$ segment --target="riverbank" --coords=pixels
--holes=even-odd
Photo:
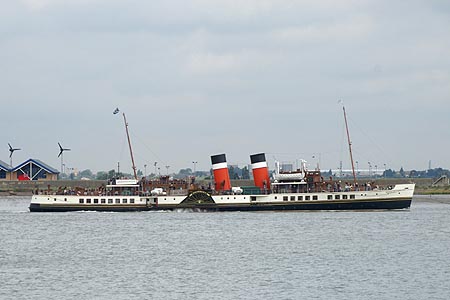
[[[435,195],[450,194],[450,186],[440,187],[432,187],[434,186],[426,187],[422,187],[418,186],[420,187],[416,187],[415,194],[420,195]]]
[[[87,189],[96,189],[101,186],[107,184],[107,181],[101,180],[58,180],[56,181],[0,181],[0,195],[6,196],[8,195],[29,196],[39,191],[41,192],[44,191],[49,193],[66,188],[72,188],[79,187]]]
[[[419,203],[427,203],[446,204],[450,204],[450,194],[440,194],[442,195],[435,194],[431,194],[429,195],[414,195],[413,200],[413,204],[414,202]]]

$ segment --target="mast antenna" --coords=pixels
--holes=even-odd
[[[356,175],[354,166],[354,162],[352,153],[352,149],[351,145],[352,145],[349,133],[349,130],[347,121],[346,112],[344,104],[342,100],[339,100],[339,103],[343,104],[342,105],[344,116],[345,123],[347,136],[348,139],[349,151],[351,161],[352,171],[354,182],[354,186],[356,186]]]
[[[130,138],[128,128],[128,122],[127,124],[125,113],[123,113],[124,123],[125,125],[128,142],[131,158],[132,162],[132,166],[134,174],[134,178],[137,180],[138,180],[137,176],[135,163],[134,160]]]

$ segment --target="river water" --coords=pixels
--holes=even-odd
[[[151,212],[116,213],[81,212],[61,213],[28,213],[29,198],[5,197],[0,199],[0,299],[359,299],[450,299],[450,197],[446,196],[416,197],[410,210],[366,212],[268,212],[239,213]]]

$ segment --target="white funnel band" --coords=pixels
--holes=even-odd
[[[252,165],[252,169],[265,168],[269,167],[268,166],[266,161],[262,161],[264,162],[253,163]]]
[[[221,169],[227,169],[227,163],[225,162],[221,163],[219,163],[212,165],[212,169],[214,170]]]

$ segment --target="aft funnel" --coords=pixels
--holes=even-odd
[[[214,176],[215,190],[218,191],[231,190],[231,186],[229,174],[225,154],[218,154],[220,155],[215,155],[211,156],[211,159]]]
[[[268,167],[264,153],[258,153],[260,154],[255,154],[250,156],[255,186],[259,187],[261,190],[266,191],[270,189],[270,181],[269,176]]]

